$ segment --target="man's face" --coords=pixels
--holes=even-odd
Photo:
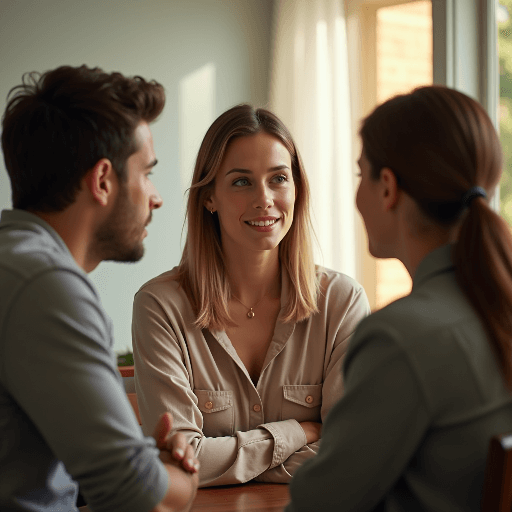
[[[97,232],[97,237],[103,260],[133,262],[140,260],[144,253],[143,240],[147,235],[146,227],[152,216],[152,210],[158,208],[162,205],[162,199],[149,177],[156,162],[151,132],[146,122],[141,122],[135,130],[135,139],[139,149],[128,158],[126,165],[127,181],[119,184],[119,191],[112,212]]]

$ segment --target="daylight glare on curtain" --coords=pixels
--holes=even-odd
[[[354,180],[348,70],[347,41],[343,0],[276,0],[274,18],[274,37],[270,97],[271,109],[279,115],[292,132],[304,162],[310,183],[312,195],[313,221],[320,248],[316,253],[316,262],[356,278],[356,244],[355,239]]]

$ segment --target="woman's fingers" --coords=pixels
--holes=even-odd
[[[318,441],[321,437],[321,432],[322,424],[318,422],[305,421],[300,423],[301,426],[305,433],[307,442],[309,444]]]
[[[199,469],[199,463],[195,456],[194,450],[192,446],[188,444],[183,461],[184,467],[188,470],[193,473],[198,471]]]
[[[167,442],[166,449],[172,453],[174,458],[181,461],[185,456],[185,452],[188,445],[185,437],[182,433],[178,432],[168,437]]]
[[[194,448],[189,444],[188,444],[184,435],[178,432],[171,436],[167,439],[166,448],[172,455],[175,460],[180,461],[182,466],[188,471],[193,473],[198,471],[199,467],[199,463],[195,457]]]
[[[172,415],[169,413],[164,413],[160,418],[155,428],[153,437],[155,438],[157,448],[162,451],[170,454],[175,461],[179,462],[183,468],[191,473],[196,473],[199,469],[199,463],[195,456],[193,447],[187,443],[185,436],[180,432],[170,435],[172,428]],[[163,459],[169,459],[164,455]]]

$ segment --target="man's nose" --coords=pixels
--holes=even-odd
[[[155,186],[153,189],[152,193],[150,197],[150,209],[157,209],[161,207],[163,203],[163,200]]]

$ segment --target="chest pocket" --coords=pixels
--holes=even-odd
[[[198,400],[198,405],[203,417],[203,434],[208,437],[215,437],[230,436],[234,434],[234,411],[232,391],[215,391],[194,389],[194,393]]]
[[[314,385],[283,385],[283,395],[281,413],[281,420],[291,419],[295,419],[299,422],[304,421],[313,421],[320,422],[321,418],[320,414],[322,399],[322,384]]]

